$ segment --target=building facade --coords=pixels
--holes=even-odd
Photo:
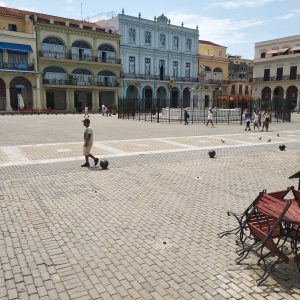
[[[253,90],[252,88],[253,97],[263,102],[270,102],[273,109],[276,109],[280,107],[286,107],[298,111],[300,110],[300,97],[299,93],[300,87],[300,35],[296,35],[267,41],[259,42],[255,44],[255,54],[253,74]]]
[[[35,108],[39,107],[40,102],[38,90],[38,79],[36,51],[36,36],[33,24],[29,18],[24,12],[4,7],[0,7],[0,81],[0,111],[16,111],[22,108]]]
[[[236,107],[242,105],[247,106],[251,98],[252,94],[252,88],[253,66],[253,60],[245,59],[238,55],[228,55],[229,62],[228,75],[229,83],[228,87],[229,103],[229,107]]]
[[[93,23],[86,22],[50,16],[42,14],[35,14],[32,16],[37,35],[39,77],[41,84],[41,109],[52,109],[72,112],[76,111],[80,112],[87,106],[89,110],[98,112],[102,104],[109,107],[118,102],[120,70],[121,69],[119,51],[119,36],[105,31],[104,29]]]
[[[209,41],[203,40],[199,40],[198,48],[199,54],[199,67],[198,72],[200,79],[200,83],[199,87],[201,92],[201,97],[203,98],[205,107],[211,106],[224,107],[223,98],[228,99],[228,87],[227,83],[228,77],[228,68],[227,47],[222,46]]]
[[[181,26],[172,25],[170,20],[166,16],[162,15],[151,20],[141,18],[141,14],[137,17],[125,15],[123,10],[121,14],[109,20],[102,20],[96,23],[110,30],[118,32],[121,36],[120,49],[122,63],[121,84],[121,98],[130,100],[146,109],[150,109],[154,102],[158,101],[161,108],[166,107],[185,107],[190,105],[190,88],[195,87],[197,83],[198,61],[198,38],[199,34],[198,29],[192,29]]]
[[[22,101],[22,108],[37,110],[52,110],[68,112],[82,111],[87,105],[90,111],[98,111],[102,104],[109,107],[117,104],[119,93],[119,84],[121,65],[119,47],[120,36],[107,31],[96,24],[88,22],[69,19],[32,12],[0,7],[1,16],[0,21],[1,28],[0,57],[0,110],[5,111],[18,110]]]

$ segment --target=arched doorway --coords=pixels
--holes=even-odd
[[[273,106],[275,111],[281,111],[283,109],[284,103],[284,89],[280,86],[279,86],[275,88],[273,94]]]
[[[221,68],[217,67],[218,68],[214,68],[213,73],[213,79],[217,81],[222,81],[223,76],[223,72]]]
[[[6,89],[5,82],[0,77],[0,112],[2,109],[2,111],[6,110]]]
[[[292,109],[293,111],[296,106],[297,105],[298,91],[297,87],[293,86],[289,86],[291,87],[288,87],[286,94],[286,98],[289,103],[290,109],[291,107],[291,111]]]
[[[271,107],[271,103],[272,95],[271,89],[268,87],[264,87],[261,93],[261,102],[258,106],[260,109],[265,110]]]
[[[111,63],[115,63],[115,50],[113,46],[109,44],[103,44],[98,47],[98,61]]]
[[[133,117],[134,116],[137,109],[138,99],[138,90],[136,86],[132,85],[129,85],[126,92],[126,109],[127,113],[132,113]]]
[[[163,108],[167,107],[167,93],[165,88],[161,86],[157,90],[157,102],[158,100],[160,111]]]
[[[145,112],[150,112],[152,109],[153,104],[154,106],[153,99],[153,92],[151,87],[149,86],[145,86],[143,90],[143,103],[144,101]]]
[[[24,108],[31,109],[32,107],[33,97],[32,90],[32,86],[30,82],[27,78],[21,76],[17,77],[16,77],[11,81],[10,86],[10,98],[11,106],[13,110],[17,110],[20,108]]]
[[[185,88],[183,92],[183,107],[185,108],[190,106],[190,90],[189,88]]]
[[[171,103],[170,107],[172,108],[176,108],[180,106],[179,99],[179,91],[177,87],[173,87],[171,91]]]

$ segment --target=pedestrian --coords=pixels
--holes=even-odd
[[[85,106],[84,113],[84,118],[89,118],[88,110],[88,106]]]
[[[270,110],[266,110],[268,111],[265,113],[265,125],[266,131],[268,131],[270,122],[271,120],[271,114]]]
[[[189,115],[186,108],[185,110],[184,108],[184,117],[185,125],[188,125],[188,121]]]
[[[253,128],[255,132],[255,128],[257,127],[258,132],[259,130],[259,115],[258,111],[254,111],[253,118]]]
[[[251,121],[251,116],[249,112],[247,111],[245,114],[245,119],[246,125],[245,132],[248,128],[248,131],[251,131],[250,125]]]
[[[212,127],[214,127],[213,122],[213,111],[211,107],[209,107],[208,112],[207,121],[206,126],[208,126],[208,123],[211,123]]]
[[[93,130],[90,126],[90,119],[87,119],[87,118],[82,121],[84,126],[85,126],[84,135],[83,154],[85,157],[85,163],[80,167],[90,167],[89,158],[91,158],[94,160],[94,164],[96,167],[97,163],[98,165],[99,159],[95,157],[90,153],[93,143]]]
[[[263,111],[261,114],[261,125],[262,123],[261,127],[262,125],[262,130],[260,131],[264,131],[265,125],[265,114]]]
[[[106,108],[104,104],[102,104],[102,116],[104,116]]]

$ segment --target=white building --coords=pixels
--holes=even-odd
[[[165,107],[174,107],[189,106],[190,102],[190,94],[189,90],[197,85],[198,61],[198,41],[199,35],[198,28],[194,29],[186,28],[182,26],[171,25],[171,21],[163,14],[153,20],[149,20],[141,18],[141,14],[137,17],[125,15],[123,9],[122,13],[108,20],[102,20],[96,23],[108,30],[115,31],[121,35],[120,48],[120,53],[122,65],[121,85],[121,89],[120,93],[122,98],[130,99],[137,105],[150,109],[157,100],[159,100],[160,108]]]
[[[270,101],[273,109],[284,107],[293,109],[299,111],[300,107],[300,35],[287,37],[261,42],[255,43],[255,55],[253,73],[253,84],[252,93],[253,97],[265,101]]]

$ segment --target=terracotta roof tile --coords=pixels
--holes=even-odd
[[[5,15],[9,16],[22,17],[28,16],[35,15],[39,18],[48,20],[53,19],[54,21],[63,22],[67,22],[79,25],[81,24],[84,26],[90,27],[94,27],[98,29],[103,29],[104,31],[104,28],[100,26],[95,23],[73,19],[66,18],[39,13],[30,11],[20,10],[12,8],[6,7],[1,7],[0,5],[0,15]]]
[[[199,40],[200,45],[201,44],[205,44],[215,46],[227,48],[227,47],[220,45],[217,44],[209,41],[203,40]]]

